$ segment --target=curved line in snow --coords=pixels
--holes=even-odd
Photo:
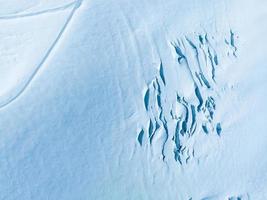
[[[82,0],[77,0],[76,2],[60,7],[62,8],[53,9],[53,11],[50,10],[49,12],[54,12],[54,11],[66,9],[73,5],[74,7],[68,17],[63,27],[54,41],[39,64],[35,69],[22,88],[16,93],[5,101],[3,102],[0,101],[0,109],[1,109],[8,105],[19,97],[27,88],[31,82],[45,62],[62,36],[71,20],[75,12],[80,6],[82,2]],[[40,14],[44,13],[47,13],[47,11],[44,11]],[[32,14],[31,16],[33,16]]]
[[[76,1],[75,1],[65,5],[60,6],[53,8],[48,9],[34,12],[29,13],[25,13],[12,15],[9,14],[9,15],[0,16],[0,20],[4,20],[15,19],[29,17],[43,14],[59,11],[67,9],[75,5],[75,7],[79,7],[80,1],[80,0]]]

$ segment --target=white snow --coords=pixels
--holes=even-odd
[[[0,0],[0,181],[0,199],[34,199],[129,200],[267,200],[267,158],[266,115],[267,111],[266,100],[267,93],[266,86],[267,68],[266,64],[267,2],[263,0],[187,0],[145,0],[82,0],[30,1],[14,0],[6,1]]]

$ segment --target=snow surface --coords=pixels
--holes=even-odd
[[[266,135],[267,109],[266,102],[267,92],[266,37],[267,2],[263,0],[166,0],[82,0],[0,0],[0,187],[0,199],[11,200],[23,199],[76,200],[193,200],[267,200],[267,139]]]

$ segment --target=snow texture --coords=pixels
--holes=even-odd
[[[57,200],[61,199],[68,200],[267,200],[267,139],[265,126],[267,122],[267,93],[266,36],[267,2],[263,0],[145,0],[0,0],[0,178],[0,200]]]

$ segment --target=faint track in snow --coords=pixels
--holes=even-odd
[[[62,6],[60,6],[53,8],[48,9],[34,12],[28,13],[16,14],[12,14],[1,16],[0,15],[0,20],[4,20],[15,19],[21,18],[30,17],[43,14],[56,12],[58,11],[62,11],[72,7],[72,6],[77,7],[79,7],[81,3],[81,0],[78,0]]]
[[[34,16],[40,14],[48,13],[65,10],[73,6],[73,7],[66,21],[61,30],[54,41],[50,47],[47,51],[43,58],[40,62],[24,85],[19,91],[2,103],[0,101],[0,109],[1,109],[8,105],[19,97],[27,88],[35,76],[48,58],[51,53],[61,38],[67,27],[74,15],[76,11],[80,6],[82,4],[82,0],[78,0],[70,4],[53,9],[40,12],[37,14],[32,13],[28,15],[27,16]],[[15,19],[18,18],[20,17],[16,17]],[[27,17],[26,16],[22,16],[25,17]],[[13,18],[8,18],[11,19]]]

